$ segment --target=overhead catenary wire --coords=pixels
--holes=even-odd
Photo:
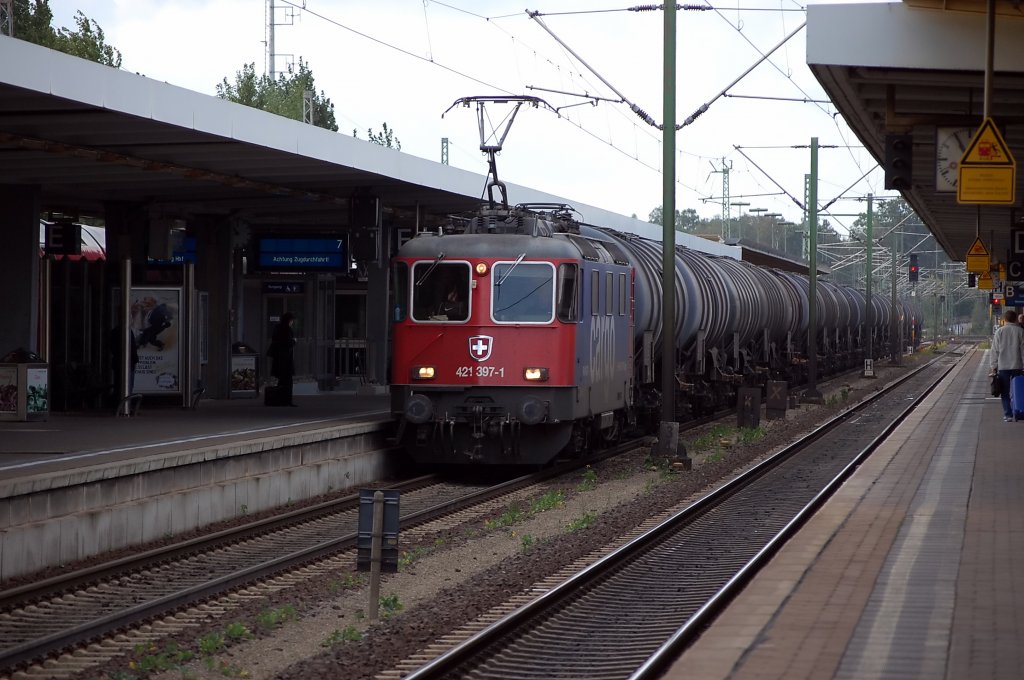
[[[480,79],[434,60],[419,55],[358,30],[289,0],[277,0],[281,2],[299,8],[317,18],[378,44],[423,62],[431,64],[458,76],[465,78],[471,81],[488,87],[492,87],[506,94],[511,95],[515,93]]]
[[[432,48],[430,30],[428,12],[427,13],[428,0],[422,0],[424,19],[424,23],[428,49],[428,55],[429,61],[433,62],[433,52]]]
[[[544,30],[585,67],[613,92],[619,97],[621,101],[629,105],[632,111],[651,126],[658,127],[654,119],[636,104],[630,100],[617,89],[606,79],[594,69],[577,53],[556,35],[544,22],[540,17],[540,13],[535,11],[526,10],[527,15],[541,26]]]
[[[627,7],[592,10],[578,10],[558,12],[550,12],[538,13],[542,16],[565,16],[620,12],[635,12],[664,11],[665,4],[645,4]],[[792,9],[757,7],[740,7],[728,8],[731,10],[753,12],[761,11],[776,12],[785,12],[789,11],[800,12],[806,12],[804,8],[798,6]],[[695,10],[704,11],[716,9],[709,5],[678,4],[674,5],[678,11],[691,11]]]
[[[353,28],[301,5],[297,4],[291,0],[278,0],[279,2],[293,6],[307,12],[313,16],[335,26],[402,54],[432,65],[481,85],[491,87],[504,94],[513,95],[512,91],[481,79],[449,66],[434,59],[429,59],[366,33]],[[561,118],[597,141],[605,145],[646,168],[656,172],[661,172],[659,168],[648,163],[611,142],[602,138],[598,135],[581,124],[563,116]],[[497,26],[494,19],[522,16],[521,14],[486,17],[457,8],[449,4],[430,0],[431,2],[484,19],[492,26]],[[695,188],[679,183],[684,188],[699,194]]]
[[[741,149],[741,147],[734,145],[734,149],[742,155],[749,162],[756,168],[770,181],[786,195],[790,198],[797,207],[802,211],[806,209],[804,204],[794,196],[780,184],[768,173],[762,168]]]
[[[558,43],[585,67],[589,70],[616,94],[620,97],[620,102],[629,104],[633,111],[650,126],[659,129],[663,129],[663,126],[659,125],[642,109],[634,103],[628,101],[620,92],[598,73],[585,61],[548,28],[539,17],[541,16],[552,15],[538,12],[531,12],[527,9],[527,14],[546,30]],[[688,189],[699,196],[702,192],[683,183],[677,175],[675,183]],[[628,11],[642,11],[646,9],[661,9],[661,6],[638,7],[628,8]],[[688,5],[688,6],[678,6],[681,8],[699,10],[705,10],[710,8],[707,6]],[[646,128],[634,125],[633,127],[634,131],[640,130],[649,136],[652,136],[646,130]],[[633,159],[644,164],[647,168],[651,166],[639,160],[638,154],[634,151]],[[616,103],[616,100],[609,98],[605,98],[601,100]],[[609,141],[608,144],[617,150],[623,151]],[[685,155],[690,155],[699,158],[704,158],[697,154],[686,153]],[[563,14],[590,13],[588,12],[567,12]],[[533,88],[533,86],[526,86],[532,89],[544,89],[542,88]],[[581,125],[577,124],[580,129],[586,129]],[[582,96],[593,97],[588,93]],[[685,152],[677,151],[680,156]],[[613,110],[618,112],[618,108]]]
[[[718,99],[722,97],[733,87],[762,63],[769,60],[770,55],[777,50],[806,26],[806,22],[803,22],[798,28],[793,31],[766,53],[758,60],[711,99],[700,107],[680,124],[675,125],[677,129],[681,129],[686,126],[691,124],[700,116],[707,111],[712,104]]]
[[[728,24],[757,52],[766,58],[772,53],[765,54],[744,34],[742,30],[728,19],[716,8],[712,8],[715,13],[724,21]],[[810,96],[797,84],[792,79],[792,73],[786,73],[776,64],[770,60],[768,60],[769,65],[777,71],[793,84],[795,88],[811,100]],[[807,25],[805,21],[780,42],[778,46],[772,50],[772,52],[780,46],[786,43],[790,38],[801,30]],[[831,116],[829,112],[822,108],[822,111]]]
[[[628,144],[629,149],[617,145],[615,140],[618,136],[622,142],[626,141],[617,129],[610,128],[601,132],[591,129],[593,122],[583,115],[559,116],[594,140],[611,148],[644,168],[659,173],[663,171],[659,164],[646,162],[641,158],[649,152],[645,147],[637,144],[637,139],[643,140],[644,136],[657,140],[648,130],[648,126],[652,126],[653,120],[649,115],[640,117],[647,125],[638,125],[634,118],[618,107],[611,107],[616,115],[632,121],[634,133],[632,142]],[[445,64],[443,60],[438,60],[432,50],[432,34],[436,32],[436,21],[427,23],[427,28],[431,35],[428,36],[428,53],[426,57],[411,52],[398,45],[346,25],[339,21],[330,18],[307,7],[302,7],[291,0],[280,0],[281,4],[288,4],[302,9],[311,15],[330,24],[364,38],[386,48],[442,69],[454,75],[493,89],[494,91],[506,94],[515,94],[512,89],[496,85],[486,76],[477,77],[459,68]],[[520,49],[531,49],[526,43],[519,39],[500,24],[499,20],[523,17],[524,13],[488,16],[458,7],[450,2],[443,2],[439,0],[424,0],[425,22],[432,18],[436,20],[436,16],[430,17],[427,12],[426,3],[433,2],[438,5],[480,20],[508,35],[514,44],[513,49],[518,53]],[[718,12],[727,23],[735,29],[734,24],[713,6],[708,5],[676,5],[684,9],[698,9],[702,11],[712,10]],[[693,192],[699,197],[707,194],[708,192],[682,182],[677,175],[676,183],[681,187]],[[538,61],[538,65],[543,66],[549,65],[556,68],[565,68],[556,66],[558,62],[552,60],[533,49],[535,56],[544,61]],[[591,73],[607,87],[617,95],[621,97],[620,93],[609,82],[591,69]],[[579,77],[582,82],[589,80],[588,74],[582,70],[573,69],[572,79]],[[679,156],[691,156],[697,158],[709,157],[708,154],[696,154],[679,150]],[[791,9],[787,8],[774,8],[772,12],[806,11],[798,6]],[[803,101],[807,103],[819,104],[820,100],[807,95]],[[740,8],[732,7],[729,11],[759,9],[763,11],[769,11],[765,8]],[[791,75],[786,77],[797,89],[803,92],[798,83],[794,81]],[[593,10],[585,12],[568,12],[560,14],[590,13],[598,13],[606,10]],[[641,113],[644,110],[636,103],[627,103],[631,108],[636,107]],[[587,86],[580,88],[588,93],[601,90],[595,90]],[[790,37],[805,26],[805,21],[801,26],[791,33]],[[829,113],[833,121],[838,127],[839,121]],[[610,97],[605,97],[601,100],[616,101]],[[734,96],[741,97],[744,95],[732,95],[727,92],[724,96]],[[547,16],[549,15],[537,11],[538,16]],[[627,11],[635,11],[639,8],[627,8]],[[636,131],[644,131],[644,135],[637,135]],[[759,171],[767,176],[763,169],[758,167]],[[744,35],[744,39],[749,43],[750,39]],[[774,69],[779,70],[779,67],[773,64]],[[622,101],[627,104],[626,99],[622,97]],[[795,198],[793,203],[800,204]],[[526,12],[526,16],[530,17],[530,12]],[[658,8],[663,7],[659,5],[651,8]],[[570,54],[574,54],[571,50],[567,50]],[[521,81],[523,74],[519,73]],[[568,96],[572,95],[566,90]],[[544,23],[538,20],[538,24]],[[552,32],[546,29],[549,34]]]
[[[761,55],[760,59],[733,81],[716,96],[703,105],[682,123],[675,126],[677,130],[689,125],[705,112],[718,98],[726,96],[729,90],[766,60],[778,71],[779,67],[770,61],[770,56],[806,27],[806,20],[793,30],[771,49],[767,52],[762,52],[743,34],[743,38]],[[643,120],[652,126],[662,129],[662,125],[657,124],[644,110],[626,97],[557,36],[543,21],[541,12],[526,10],[529,17],[533,19],[587,69],[597,77],[627,104]],[[742,35],[742,31],[722,16],[721,12],[709,5],[676,5],[680,9],[688,9],[713,10]],[[814,99],[799,86],[793,83],[804,96],[802,102],[820,105],[822,100]],[[645,11],[662,9],[662,5],[646,5],[629,9],[633,11]],[[800,201],[789,195],[802,208]],[[792,84],[791,75],[784,74]]]
[[[726,94],[721,95],[725,98],[752,99],[768,101],[774,101],[823,104],[830,104],[831,102],[827,100],[822,100],[810,99],[806,97],[801,98],[791,97],[782,97],[763,95],[745,95],[724,93]]]
[[[849,191],[858,184],[872,171],[879,166],[876,164],[866,172],[862,174],[859,178],[836,196],[830,201],[822,206],[819,210],[824,211],[826,210],[837,201],[841,199],[844,194]]]
[[[742,147],[734,145],[734,149],[738,152],[767,178],[788,196],[801,210],[805,209],[803,203],[795,197],[783,187],[751,158],[744,152]],[[873,166],[845,189],[819,208],[819,212],[824,212],[837,201],[843,198],[844,195],[867,177],[868,174],[878,167],[877,164]],[[803,148],[802,145],[795,145],[790,147],[776,147],[779,148]],[[818,147],[821,148],[841,148],[828,145]]]

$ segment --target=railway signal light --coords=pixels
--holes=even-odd
[[[884,189],[906,190],[911,188],[912,172],[912,134],[886,134]]]
[[[919,274],[918,255],[913,253],[909,255],[909,263],[908,278],[909,282],[918,282],[919,278]]]

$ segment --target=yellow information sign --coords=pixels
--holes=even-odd
[[[986,272],[978,276],[977,287],[982,290],[993,290],[993,280],[991,274]]]
[[[978,236],[966,254],[966,271],[984,275],[989,275],[990,267],[989,252],[980,238]]]
[[[1013,204],[1015,200],[1015,161],[1008,146],[991,118],[987,118],[969,142],[958,166],[957,195],[958,203],[979,204]]]

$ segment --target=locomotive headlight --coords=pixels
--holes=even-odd
[[[524,379],[528,381],[534,381],[543,382],[548,380],[549,372],[547,368],[529,367],[524,369]]]
[[[475,271],[478,276],[485,276],[488,271],[488,265],[483,262],[478,262],[475,266]]]
[[[418,367],[414,367],[412,372],[414,379],[423,380],[429,380],[435,378],[435,368],[432,366],[420,366]]]

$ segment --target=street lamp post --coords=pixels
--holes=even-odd
[[[761,214],[767,212],[767,208],[756,207],[754,208],[749,208],[748,212],[753,214],[754,218],[761,217]],[[758,225],[755,220],[752,224],[754,230],[754,234],[756,238],[758,231]]]
[[[797,226],[796,224],[790,221],[779,221],[776,226],[782,228],[782,251],[788,253],[788,243],[787,232],[788,228]]]
[[[733,202],[729,204],[732,206],[736,206],[740,208],[740,213],[739,217],[742,218],[743,214],[743,208],[751,204],[748,202]],[[729,236],[731,239],[731,221],[730,219],[729,230]],[[742,238],[742,227],[740,227],[740,235]]]
[[[783,216],[778,213],[773,212],[763,215],[771,220],[771,244],[772,248],[776,248],[775,227],[776,229],[778,217],[779,218]]]
[[[809,232],[805,229],[795,230],[794,233],[800,235],[801,240],[800,245],[800,249],[799,258],[804,261],[808,260],[807,259],[807,241]]]

